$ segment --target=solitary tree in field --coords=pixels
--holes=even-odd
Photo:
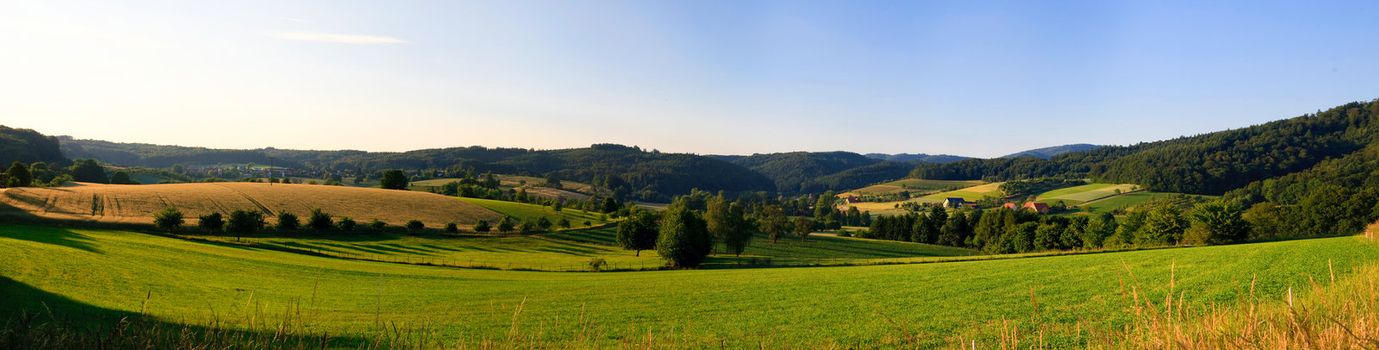
[[[536,224],[540,229],[545,230],[549,230],[554,224],[547,218],[543,216],[539,219],[538,220]]]
[[[491,228],[490,224],[485,220],[479,220],[477,224],[474,227],[475,232],[490,232]]]
[[[798,217],[794,219],[793,224],[794,231],[799,237],[802,242],[806,241],[807,237],[813,232],[817,225],[816,221],[812,219],[804,217]]]
[[[450,233],[458,233],[459,231],[458,225],[452,222],[453,223],[448,223],[445,227],[445,232]]]
[[[335,225],[332,221],[332,217],[318,208],[312,210],[308,220],[308,226],[317,231],[327,231],[333,229]]]
[[[343,231],[353,231],[357,224],[352,218],[348,217],[342,217],[338,223],[338,227]]]
[[[184,223],[184,218],[182,213],[177,208],[169,206],[154,215],[154,221],[156,226],[162,229],[170,231],[174,231]]]
[[[413,233],[416,233],[424,229],[425,227],[424,223],[418,220],[411,220],[406,224],[406,228]]]
[[[561,228],[567,229],[571,227],[571,222],[566,218],[562,218],[557,222],[557,226]]]
[[[383,173],[380,186],[385,189],[403,190],[407,189],[409,180],[406,174],[401,170],[388,170]]]
[[[203,215],[198,218],[198,225],[203,229],[214,231],[218,231],[222,229],[224,225],[223,215],[217,212],[212,214]]]
[[[699,266],[710,252],[712,248],[712,238],[709,234],[706,225],[700,215],[689,207],[688,199],[684,197],[676,198],[667,208],[660,223],[660,233],[657,243],[657,251],[671,266],[681,268]]]
[[[228,231],[236,234],[237,240],[243,235],[253,233],[263,229],[265,222],[262,212],[251,210],[236,210],[231,213],[226,227]]]
[[[750,224],[747,220],[742,206],[736,203],[731,203],[728,209],[728,220],[730,223],[730,229],[723,235],[723,242],[727,252],[731,253],[737,256],[744,252],[751,239],[753,234],[753,230]]]
[[[659,226],[657,219],[656,214],[645,210],[634,210],[627,219],[618,224],[616,236],[617,240],[622,248],[629,250],[634,250],[639,257],[641,250],[654,249],[657,241]]]
[[[498,231],[506,233],[513,231],[515,227],[515,223],[513,221],[511,217],[505,216],[499,221],[497,227]]]
[[[17,161],[14,161],[6,173],[7,180],[6,187],[26,187],[32,185],[33,178],[29,168]]]
[[[277,217],[277,222],[276,229],[281,230],[287,231],[296,230],[300,226],[300,222],[298,217],[294,214],[287,212],[281,212]]]
[[[767,234],[772,243],[776,243],[780,237],[791,231],[788,220],[782,208],[776,205],[766,205],[763,209],[759,219],[759,228],[763,233]]]

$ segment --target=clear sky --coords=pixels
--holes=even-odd
[[[431,1],[0,1],[0,124],[53,134],[115,141],[239,148],[356,149],[386,151],[469,145],[562,148],[609,142],[677,152],[741,154],[804,150],[997,156],[1024,149],[1068,143],[1129,144],[1249,125],[1379,96],[1379,7],[1376,2],[1266,1],[933,1]]]

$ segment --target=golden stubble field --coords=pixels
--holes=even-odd
[[[33,215],[47,218],[88,220],[123,223],[145,223],[151,221],[152,214],[169,205],[177,207],[193,222],[197,216],[217,212],[226,213],[238,209],[259,210],[272,216],[285,211],[304,217],[313,209],[319,208],[337,218],[349,217],[363,223],[376,219],[392,225],[401,225],[410,220],[420,220],[430,227],[440,227],[448,223],[471,225],[481,220],[497,221],[502,215],[483,207],[441,195],[422,192],[336,186],[228,182],[222,183],[159,184],[155,185],[110,185],[81,183],[71,186],[51,188],[9,188],[0,193],[0,204],[11,206]]]

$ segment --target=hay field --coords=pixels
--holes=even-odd
[[[1116,184],[1096,183],[1053,190],[1040,194],[1036,197],[1038,201],[1049,203],[1053,203],[1058,201],[1062,201],[1069,205],[1075,205],[1107,198],[1121,194],[1129,193],[1140,190],[1140,186],[1132,184]]]
[[[937,180],[919,179],[907,178],[873,185],[845,192],[844,194],[871,195],[875,195],[899,193],[903,191],[908,191],[914,194],[926,194],[938,191],[965,188],[985,184],[985,182],[980,180]]]
[[[492,221],[502,218],[500,214],[477,205],[430,193],[337,186],[227,182],[147,185],[122,185],[82,184],[56,188],[9,188],[0,193],[0,205],[7,205],[39,217],[125,223],[149,223],[154,213],[169,205],[178,207],[194,223],[195,217],[213,212],[227,213],[239,209],[259,210],[271,216],[284,211],[304,216],[317,207],[336,217],[350,217],[361,223],[377,219],[393,225],[401,225],[412,219],[420,220],[430,227],[440,227],[448,223],[473,224],[482,219]]]
[[[954,197],[959,197],[969,201],[976,201],[988,197],[1003,197],[1004,195],[999,187],[1005,182],[997,182],[995,183],[990,183],[959,189],[959,190],[937,193],[922,197],[920,201],[933,203],[942,202],[945,198]]]

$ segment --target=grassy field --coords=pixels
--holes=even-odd
[[[1025,335],[1025,346],[1079,347],[1128,324],[1142,304],[1161,305],[1169,293],[1188,305],[1229,305],[1252,295],[1276,306],[1290,291],[1306,298],[1310,281],[1349,278],[1356,267],[1379,259],[1379,247],[1367,240],[1351,237],[1254,244],[966,262],[879,266],[588,273],[524,272],[458,269],[345,260],[112,231],[6,225],[0,231],[0,311],[9,316],[22,309],[81,320],[146,313],[168,323],[204,324],[207,319],[220,320],[219,327],[272,328],[274,318],[294,317],[306,326],[292,329],[335,334],[367,334],[421,328],[436,340],[477,344],[496,340],[524,347],[565,346],[607,347],[651,345],[658,347],[932,347],[944,345],[992,348],[1013,331]]]
[[[504,188],[525,188],[528,194],[546,198],[565,198],[579,200],[587,200],[592,192],[592,186],[583,183],[562,181],[562,189],[547,187],[539,185],[545,183],[545,179],[525,176],[505,175],[496,175],[500,181],[500,186]],[[459,181],[459,178],[440,178],[410,182],[409,189],[420,191],[430,191],[449,183]]]
[[[21,210],[20,214],[59,219],[70,219],[125,223],[152,223],[152,214],[168,206],[176,206],[194,223],[197,216],[213,212],[228,213],[234,210],[259,210],[272,216],[285,211],[304,216],[317,207],[336,217],[350,217],[362,223],[377,219],[393,225],[401,225],[410,220],[420,220],[430,227],[440,227],[448,223],[471,225],[482,219],[493,222],[502,216],[482,206],[431,193],[337,186],[227,182],[147,185],[110,185],[90,184],[53,188],[9,188],[0,193],[0,206]]]
[[[1138,192],[1128,193],[1103,199],[1085,203],[1077,206],[1091,213],[1108,213],[1156,200],[1181,195],[1177,193],[1151,192],[1140,191]],[[1208,196],[1197,196],[1200,197],[1210,197]]]
[[[898,205],[908,202],[919,203],[940,203],[945,199],[951,197],[959,197],[969,201],[974,201],[989,197],[1000,197],[1004,195],[999,188],[1002,183],[986,183],[978,185],[967,187],[951,191],[934,193],[903,201],[881,202],[864,202],[839,206],[844,209],[848,206],[854,206],[863,211],[867,211],[874,215],[897,215],[905,213],[905,209],[899,208]]]
[[[574,228],[590,226],[583,224],[587,221],[596,226],[606,222],[607,218],[597,213],[569,208],[563,208],[559,212],[548,206],[514,202],[474,198],[457,197],[461,202],[482,207],[504,215],[513,217],[521,221],[536,221],[543,217],[555,224],[562,218],[567,219]]]
[[[1097,183],[1058,189],[1036,195],[1037,201],[1048,203],[1054,203],[1061,201],[1070,206],[1092,201],[1103,199],[1121,194],[1129,193],[1140,189],[1139,185],[1127,184],[1114,184]]]
[[[871,195],[890,194],[908,191],[914,194],[926,194],[938,191],[971,187],[980,185],[986,183],[979,180],[933,180],[908,178],[884,183],[877,184],[846,192],[864,195]]]
[[[319,254],[357,259],[445,266],[547,271],[588,271],[591,259],[603,259],[611,270],[646,270],[657,269],[664,264],[654,250],[642,251],[639,255],[616,246],[615,226],[581,230],[572,230],[525,235],[497,236],[474,235],[455,237],[443,236],[421,237],[391,234],[308,234],[285,236],[239,238],[206,236],[201,238],[221,241],[246,243],[256,247],[310,251]],[[974,255],[974,251],[967,249],[915,243],[815,235],[803,242],[790,237],[771,244],[763,237],[758,237],[741,256],[721,254],[710,257],[704,266],[711,268],[754,266],[849,265],[921,261]]]

